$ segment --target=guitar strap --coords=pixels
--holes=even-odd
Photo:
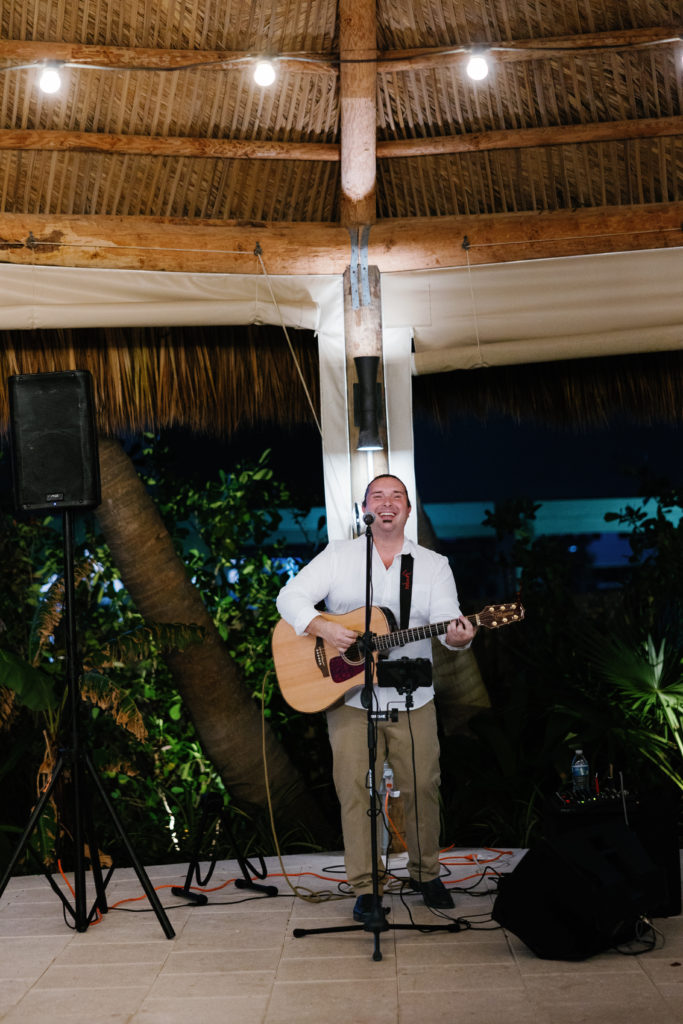
[[[409,623],[413,578],[413,557],[410,553],[402,554],[400,576],[400,628],[403,630],[408,628]]]

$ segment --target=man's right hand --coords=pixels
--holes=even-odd
[[[320,637],[343,654],[358,638],[357,633],[338,623],[321,616],[316,616],[309,624],[306,629],[306,633],[310,635]]]

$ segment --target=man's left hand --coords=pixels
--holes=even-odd
[[[466,617],[462,616],[453,620],[449,623],[445,638],[447,645],[454,647],[465,647],[472,641],[476,633],[474,625]]]

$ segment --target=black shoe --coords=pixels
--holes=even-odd
[[[452,909],[455,905],[451,894],[445,887],[438,877],[428,881],[419,882],[410,877],[410,886],[416,891],[421,893],[426,906],[435,909]]]
[[[353,917],[355,921],[365,923],[369,918],[373,908],[373,893],[359,895],[353,908]],[[389,909],[381,908],[385,916]],[[380,902],[382,897],[379,896]]]

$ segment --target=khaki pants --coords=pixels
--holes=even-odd
[[[375,769],[375,785],[379,789],[384,761],[390,762],[394,772],[394,784],[403,797],[410,878],[424,882],[439,876],[439,844],[440,824],[439,801],[440,768],[435,708],[432,702],[409,712],[399,712],[398,722],[375,722],[377,730],[377,759]],[[356,895],[372,892],[372,866],[369,815],[369,793],[367,782],[369,759],[366,711],[343,705],[327,713],[329,737],[333,753],[333,778],[341,806],[347,877]],[[380,891],[383,870],[380,863]],[[415,791],[414,772],[418,783]]]

